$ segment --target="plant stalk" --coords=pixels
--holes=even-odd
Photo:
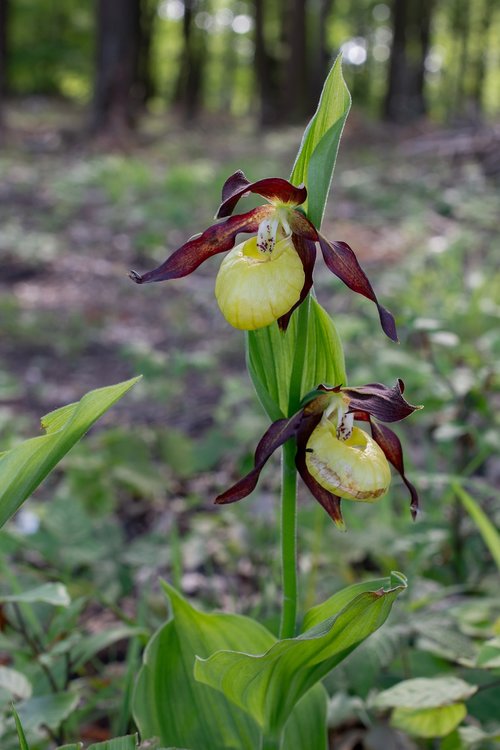
[[[296,629],[298,588],[297,583],[297,474],[295,464],[295,458],[296,448],[295,439],[291,439],[284,444],[282,452],[281,527],[282,587],[282,608],[280,628],[280,639],[295,637]],[[297,312],[298,318],[294,357],[290,381],[288,417],[292,415],[300,408],[302,377],[306,354],[310,299],[308,295]]]
[[[260,746],[259,750],[280,750],[281,744],[281,737],[274,737],[266,736],[262,733],[261,739]]]

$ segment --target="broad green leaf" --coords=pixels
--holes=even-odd
[[[194,675],[202,682],[216,688],[240,707],[249,712],[266,734],[276,735],[287,719],[296,703],[308,690],[325,676],[353,650],[385,622],[395,599],[406,585],[399,578],[396,587],[369,591],[357,595],[339,611],[333,606],[327,619],[295,638],[279,641],[259,656],[233,651],[220,651],[207,658],[197,658]],[[387,580],[386,585],[390,587],[391,581]]]
[[[0,603],[8,602],[25,603],[46,603],[55,606],[60,606],[67,607],[71,602],[66,586],[61,583],[48,583],[16,594],[0,595]]]
[[[288,415],[289,393],[297,336],[298,310],[291,317],[289,327],[285,333],[281,332],[276,323],[263,329],[247,332],[247,365],[258,396],[269,417],[274,421]],[[321,383],[332,385],[346,384],[346,377],[343,351],[339,336],[333,322],[315,298],[311,297],[310,301],[309,322],[307,334],[307,345],[301,385],[301,397]]]
[[[14,707],[11,708],[13,714],[19,741],[19,750],[30,750],[29,746],[26,739],[21,721]]]
[[[111,739],[103,742],[95,743],[89,746],[87,750],[135,750],[139,747],[137,735],[128,735],[128,736]]]
[[[32,686],[29,680],[21,673],[16,670],[6,667],[0,665],[0,689],[9,692],[12,698],[21,699],[26,699],[30,697],[32,693]]]
[[[477,691],[477,687],[455,677],[441,677],[437,678],[417,678],[403,681],[378,694],[374,701],[374,705],[379,708],[393,708],[400,707],[416,709],[433,708],[447,705],[468,699]]]
[[[68,692],[62,693],[63,692],[33,697],[17,705],[20,719],[26,731],[36,731],[40,726],[44,725],[55,731],[60,725],[75,709],[79,701],[79,697],[77,694]]]
[[[485,669],[500,668],[500,635],[486,642],[481,646],[476,663],[477,666]]]
[[[500,572],[500,534],[481,508],[475,500],[464,489],[459,483],[452,483],[453,490],[460,500],[466,510],[474,521]]]
[[[467,715],[467,709],[464,703],[457,703],[449,705],[433,708],[420,709],[398,708],[393,711],[390,722],[393,727],[418,737],[427,738],[444,737],[454,730]]]
[[[265,651],[276,642],[275,637],[260,624],[246,617],[221,613],[205,614],[195,609],[170,586],[163,584],[171,605],[171,615],[168,621],[152,638],[146,649],[133,700],[135,720],[143,738],[158,737],[165,746],[183,747],[207,750],[253,750],[260,746],[260,731],[253,719],[217,691],[195,680],[193,672],[196,655],[206,657],[219,649],[236,648],[251,652]],[[289,750],[305,750],[310,747],[326,750],[326,696],[322,686],[318,686],[305,696],[294,712],[285,730],[285,747]]]
[[[137,382],[139,377],[121,383],[89,392],[80,401],[57,410],[42,418],[42,426],[47,431],[45,435],[30,439],[4,453],[0,458],[0,528],[11,517],[63,457],[97,420]]]
[[[375,591],[390,587],[401,585],[406,586],[406,577],[399,573],[393,572],[390,579],[386,578],[371,580],[349,586],[337,592],[324,602],[312,608],[306,613],[302,627],[302,632],[309,630],[333,615],[337,613],[346,606],[358,595],[362,593]]]
[[[83,742],[77,742],[79,743],[74,743],[66,744],[57,748],[57,750],[82,750],[83,746]]]
[[[310,220],[318,229],[321,224],[335,165],[339,144],[343,129],[351,104],[351,98],[342,74],[341,55],[338,55],[325,82],[316,112],[306,128],[292,172],[290,179],[296,185],[304,182],[308,191],[307,203],[304,207]]]

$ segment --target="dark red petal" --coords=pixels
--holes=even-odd
[[[379,383],[373,383],[354,388],[346,387],[341,389],[350,399],[350,411],[361,410],[385,422],[395,422],[403,419],[422,407],[409,404],[403,397],[404,383],[399,378],[395,385],[391,388]]]
[[[242,170],[237,170],[234,174],[229,177],[225,182],[222,189],[222,201],[224,202],[229,199],[234,195],[238,193],[243,189],[247,189],[248,185],[250,185],[250,181],[246,177]]]
[[[411,501],[410,508],[413,519],[415,519],[419,508],[419,499],[415,486],[406,478],[404,467],[403,452],[400,440],[394,432],[384,425],[370,421],[372,435],[375,440],[383,451],[388,460],[398,472],[409,491],[411,496]]]
[[[234,245],[237,234],[242,232],[249,233],[256,233],[260,222],[264,219],[273,211],[273,207],[267,205],[258,207],[245,214],[234,216],[221,223],[213,225],[207,229],[203,233],[192,238],[174,252],[157,268],[142,275],[134,271],[130,272],[130,277],[138,284],[181,278],[191,273],[204,261],[216,254],[230,250]]]
[[[215,217],[220,218],[231,215],[240,198],[250,193],[258,194],[272,202],[277,201],[294,205],[301,205],[306,200],[307,192],[305,186],[297,187],[282,178],[267,178],[252,183],[248,182],[244,174],[240,170],[230,177],[223,186],[223,200]]]
[[[319,239],[325,263],[331,272],[341,279],[348,288],[368,298],[376,304],[378,310],[382,328],[388,337],[394,341],[398,341],[395,322],[392,314],[379,303],[369,280],[359,264],[354,252],[346,243],[338,241],[330,242],[320,235]]]
[[[292,240],[295,248],[302,262],[304,270],[305,276],[304,284],[298,301],[287,313],[278,319],[278,325],[281,331],[286,331],[292,314],[296,308],[300,306],[305,299],[311,288],[313,283],[313,272],[316,256],[316,250],[315,243],[302,238],[296,235],[292,235]]]
[[[320,239],[314,226],[301,211],[295,210],[291,210],[287,217],[291,230],[294,235],[298,235],[305,239],[316,242]]]
[[[249,473],[230,488],[216,498],[214,503],[221,504],[225,504],[235,502],[247,496],[254,490],[263,467],[275,450],[289,439],[295,435],[302,419],[302,412],[300,411],[289,419],[283,419],[273,422],[260,441],[257,447],[254,458],[254,467]]]
[[[340,498],[321,486],[310,473],[307,467],[306,460],[306,449],[307,443],[311,434],[321,419],[321,415],[314,415],[314,416],[304,419],[297,434],[297,451],[295,460],[297,469],[301,477],[313,496],[321,505],[326,511],[339,529],[345,530],[345,524],[342,516],[341,509]]]

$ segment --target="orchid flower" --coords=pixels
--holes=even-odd
[[[222,201],[215,218],[225,220],[211,226],[202,233],[193,237],[175,251],[158,267],[142,275],[133,270],[129,276],[138,284],[181,278],[191,273],[204,261],[216,254],[229,251],[220,268],[216,282],[215,292],[221,311],[230,324],[239,329],[252,330],[264,327],[277,320],[281,330],[286,330],[291,315],[306,297],[313,283],[312,277],[316,256],[316,243],[319,243],[326,266],[352,290],[370,299],[377,307],[382,328],[389,338],[398,341],[393,315],[380,304],[366,275],[360,266],[352,249],[344,242],[328,240],[319,233],[300,208],[307,198],[307,189],[303,186],[296,187],[283,178],[269,178],[250,183],[242,171],[237,171],[225,181],[222,191]],[[265,198],[268,202],[243,214],[231,215],[239,200],[250,193],[255,193]],[[254,236],[235,246],[236,236],[242,232]]]
[[[271,425],[260,441],[256,449],[253,469],[235,484],[215,499],[216,504],[232,503],[249,495],[255,488],[263,467],[275,450],[291,438],[296,438],[297,448],[295,462],[302,479],[313,495],[340,528],[344,528],[340,504],[341,499],[374,503],[386,493],[391,479],[389,463],[397,470],[409,491],[411,499],[410,510],[414,519],[418,510],[418,493],[405,474],[402,447],[397,435],[381,422],[394,422],[402,420],[420,407],[409,404],[403,397],[404,383],[399,379],[392,389],[378,382],[358,387],[330,387],[321,385],[304,399],[302,408],[290,418],[280,419]],[[354,421],[369,422],[371,435],[354,425]]]

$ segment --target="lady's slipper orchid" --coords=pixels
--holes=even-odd
[[[138,284],[181,278],[193,272],[203,261],[216,254],[231,251],[223,262],[216,283],[216,296],[222,312],[228,321],[237,328],[250,330],[264,327],[277,320],[283,331],[287,327],[291,314],[305,298],[311,289],[317,241],[320,245],[326,266],[352,290],[368,298],[376,304],[383,330],[392,340],[398,341],[393,315],[379,304],[370,282],[360,266],[352,249],[344,242],[330,242],[320,234],[299,208],[306,201],[307,191],[304,186],[296,187],[283,178],[269,178],[250,183],[241,171],[237,171],[224,183],[221,204],[215,217],[225,220],[206,229],[202,234],[194,236],[179,248],[157,268],[142,275],[132,270],[131,277]],[[267,199],[268,203],[243,214],[231,215],[239,200],[250,193],[255,193]],[[239,233],[253,233],[254,237],[234,247],[236,238]]]
[[[217,497],[215,503],[222,504],[235,502],[249,495],[255,487],[263,467],[274,451],[288,440],[295,437],[297,442],[296,466],[305,484],[339,527],[344,528],[340,505],[341,499],[374,502],[385,494],[390,482],[389,462],[400,474],[410,493],[411,499],[410,509],[414,519],[418,510],[418,496],[415,488],[405,475],[401,443],[395,433],[380,422],[394,422],[402,420],[420,407],[409,404],[403,397],[404,383],[399,379],[393,388],[377,383],[354,388],[320,386],[305,399],[306,403],[294,416],[276,421],[269,428],[257,446],[253,469],[229,489]],[[355,420],[369,422],[372,436],[353,424]]]

